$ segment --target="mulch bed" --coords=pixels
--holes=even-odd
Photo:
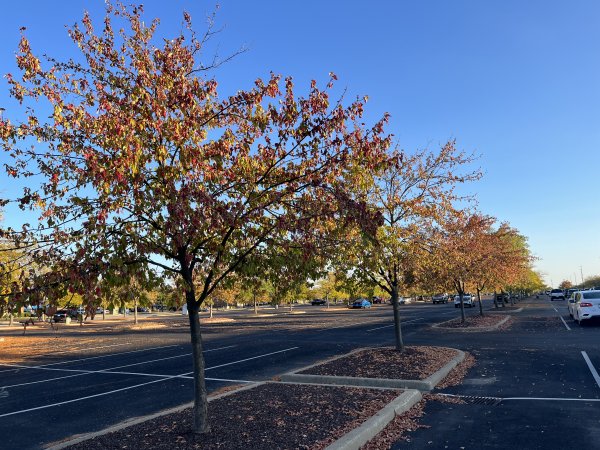
[[[499,316],[483,316],[476,315],[472,316],[468,316],[465,318],[465,322],[461,322],[460,318],[453,319],[444,323],[440,325],[440,328],[469,329],[474,329],[481,328],[483,329],[495,326],[501,321],[505,319],[505,317]],[[504,328],[506,325],[505,323],[502,327]]]
[[[433,374],[451,360],[457,353],[454,349],[440,347],[417,346],[413,347],[406,347],[405,351],[401,353],[390,347],[367,349],[308,369],[299,373],[303,374],[341,376],[369,378],[398,379],[422,380]]]
[[[163,449],[225,449],[229,450],[266,449],[322,449],[361,424],[399,395],[401,391],[345,387],[268,383],[252,389],[244,390],[209,402],[210,433],[204,436],[196,436],[191,432],[192,418],[190,409],[156,418],[121,430],[73,445],[69,449],[127,449],[140,448]]]

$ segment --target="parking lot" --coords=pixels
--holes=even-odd
[[[396,448],[484,448],[505,448],[512,442],[514,448],[595,448],[599,442],[600,382],[597,371],[600,367],[600,324],[576,325],[569,317],[565,304],[543,298],[521,301],[522,311],[513,313],[514,321],[509,330],[480,333],[467,333],[429,328],[431,324],[457,317],[460,313],[450,304],[410,304],[402,307],[404,339],[408,345],[440,345],[470,351],[478,362],[461,385],[443,391],[469,400],[461,405],[428,403],[424,423],[432,427],[411,433],[411,441],[398,443]],[[49,347],[46,353],[0,365],[0,431],[4,437],[3,449],[39,448],[70,436],[99,430],[131,418],[153,413],[191,401],[192,393],[190,345],[184,318],[175,315],[162,317],[173,322],[174,327],[142,329],[130,332],[72,328],[87,339],[79,346]],[[229,386],[268,380],[282,373],[358,347],[393,344],[392,308],[386,304],[366,310],[349,310],[308,306],[295,308],[294,315],[282,310],[262,310],[258,318],[249,311],[218,312],[233,321],[203,325],[207,383],[210,393]],[[518,446],[524,439],[531,439],[530,446]],[[567,441],[570,446],[547,446]],[[472,401],[471,397],[482,398],[479,402]],[[477,314],[474,308],[466,314]]]

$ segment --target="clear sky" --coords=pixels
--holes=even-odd
[[[544,0],[447,1],[357,0],[221,0],[216,22],[223,30],[211,42],[224,57],[244,45],[248,50],[215,72],[223,93],[250,87],[256,77],[267,77],[270,71],[294,77],[297,88],[307,86],[312,78],[324,83],[330,70],[339,75],[338,89],[346,89],[348,98],[368,94],[367,118],[374,121],[387,111],[392,115],[388,131],[394,134],[403,149],[434,148],[453,137],[460,148],[481,155],[478,163],[486,175],[468,189],[478,197],[480,210],[512,225],[528,236],[532,251],[539,259],[535,266],[544,274],[546,282],[556,285],[563,279],[580,282],[580,275],[600,274],[599,204],[600,160],[600,3],[595,0],[560,1]],[[63,58],[76,50],[69,42],[64,26],[73,24],[87,8],[97,20],[102,18],[103,2],[99,0],[26,0],[3,3],[0,18],[0,73],[15,72],[14,54],[19,38],[19,27],[25,26],[35,51]],[[203,0],[153,0],[144,2],[147,18],[161,18],[158,36],[172,37],[180,27],[182,10],[189,11],[199,32],[204,31],[205,17],[214,9],[214,3]],[[9,117],[12,103],[8,100],[6,82],[0,81],[0,103]],[[13,210],[6,210],[5,224],[15,224],[19,221]],[[0,189],[4,194],[12,189],[0,174]]]

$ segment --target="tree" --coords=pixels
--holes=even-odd
[[[461,212],[447,217],[440,228],[433,230],[433,235],[436,236],[431,259],[434,263],[437,276],[452,284],[460,299],[461,322],[465,322],[465,317],[463,297],[470,287],[475,287],[479,283],[484,284],[481,274],[487,265],[490,250],[490,228],[495,220],[491,217],[475,213]],[[480,303],[480,314],[482,312]]]
[[[365,185],[365,196],[369,202],[379,208],[383,224],[377,231],[376,240],[360,232],[355,233],[353,242],[345,247],[349,250],[342,256],[342,263],[385,291],[391,298],[394,310],[396,349],[403,352],[404,346],[402,336],[399,303],[399,292],[417,284],[416,274],[422,259],[427,257],[423,250],[427,245],[427,235],[422,232],[428,222],[434,221],[453,208],[460,197],[455,191],[455,185],[479,178],[479,172],[469,172],[465,167],[472,162],[472,157],[456,150],[454,141],[449,141],[437,152],[421,151],[411,155],[396,152],[391,157],[392,162],[375,175],[374,183]]]
[[[506,223],[502,223],[496,230],[492,229],[484,230],[476,243],[478,257],[475,262],[476,267],[473,273],[475,282],[481,316],[483,312],[480,293],[487,287],[497,288],[505,286],[509,282],[522,274],[532,272],[529,268],[532,258],[529,251],[526,238],[518,233],[516,229],[512,228]]]
[[[68,33],[81,52],[81,58],[63,61],[35,56],[23,34],[17,56],[20,78],[8,75],[12,95],[26,108],[26,121],[12,120],[5,114],[0,121],[0,138],[5,152],[15,160],[5,167],[10,177],[26,177],[36,173],[44,179],[38,189],[26,188],[19,199],[21,207],[40,210],[40,226],[6,230],[3,235],[19,242],[38,242],[40,255],[54,263],[61,278],[96,278],[110,267],[146,264],[171,274],[179,282],[188,307],[194,371],[194,432],[203,433],[209,431],[199,308],[222,282],[242,267],[247,258],[260,248],[299,248],[308,258],[323,238],[356,223],[373,233],[376,225],[365,203],[355,198],[350,188],[361,173],[374,170],[381,164],[390,139],[382,134],[386,116],[369,129],[362,124],[363,101],[357,100],[347,105],[329,100],[335,75],[323,90],[313,81],[306,97],[296,96],[292,79],[273,75],[266,81],[257,78],[252,88],[228,97],[218,95],[216,79],[208,77],[210,66],[201,62],[203,46],[212,33],[210,28],[202,38],[193,31],[189,14],[185,13],[181,35],[154,45],[158,21],[145,25],[141,7],[108,6],[102,29],[96,32],[88,13]],[[119,22],[122,28],[116,37],[113,22]]]
[[[561,289],[568,289],[572,288],[573,285],[571,281],[565,279],[560,283],[558,287]]]

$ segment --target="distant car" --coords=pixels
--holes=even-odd
[[[432,297],[432,301],[434,304],[439,303],[447,303],[448,299],[448,294],[444,293],[442,294],[436,294]]]
[[[565,300],[565,292],[561,289],[552,289],[550,293],[550,297],[551,301],[552,301],[556,300],[554,299]]]
[[[375,304],[380,304],[384,303],[384,299],[381,297],[374,296],[373,298],[372,296],[372,303]]]
[[[572,288],[571,289],[567,289],[565,295],[565,300],[570,298],[574,293],[579,291],[583,289]]]
[[[354,301],[351,307],[354,309],[366,308],[370,308],[371,307],[371,303],[368,300],[364,299]]]
[[[324,299],[315,299],[311,301],[311,305],[324,305],[326,304],[326,300]]]
[[[467,306],[471,308],[474,306],[473,296],[470,294],[464,294],[463,297],[463,304],[466,308]],[[454,304],[455,308],[459,308],[460,306],[460,295],[456,295],[454,298]]]
[[[582,291],[574,292],[569,300],[568,306],[570,314],[577,323],[581,326],[583,321],[589,320],[600,316],[600,290],[592,290],[588,291]]]
[[[501,293],[496,294],[496,302],[499,303],[508,303],[510,298],[508,293],[501,292]]]
[[[65,321],[67,317],[73,319],[77,318],[77,310],[67,309],[63,309],[56,311],[56,312],[53,317],[54,322],[61,322]]]
[[[398,303],[401,304],[406,304],[411,303],[411,298],[409,297],[399,297],[398,299]]]

